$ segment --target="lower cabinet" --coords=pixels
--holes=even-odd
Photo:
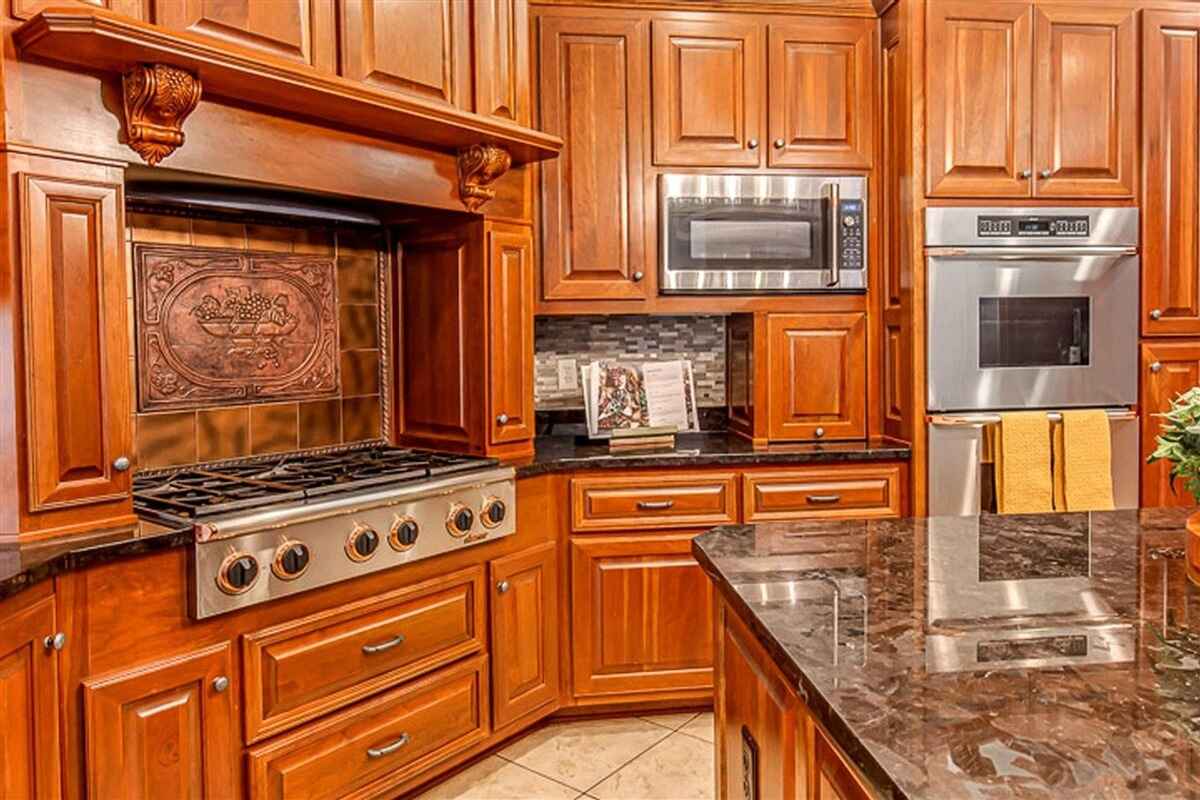
[[[236,794],[237,762],[241,752],[237,722],[232,650],[226,642],[113,675],[83,681],[88,794],[95,798],[172,798],[176,800],[222,797]]]
[[[866,314],[861,312],[822,314],[770,314],[767,325],[767,393],[769,438],[774,441],[820,439],[860,439],[867,435],[866,420]]]
[[[51,594],[9,615],[5,606],[5,617],[0,623],[0,750],[0,798],[52,798],[60,795],[58,672],[58,655],[53,645],[47,646],[46,638],[55,634],[55,600]]]
[[[1155,440],[1163,420],[1156,415],[1167,410],[1174,398],[1200,383],[1200,342],[1195,341],[1143,342],[1141,349],[1140,401],[1142,458],[1141,477],[1141,503],[1142,507],[1193,505],[1193,499],[1181,484],[1173,491],[1169,477],[1170,463],[1162,461],[1147,465],[1146,460],[1156,447]]]

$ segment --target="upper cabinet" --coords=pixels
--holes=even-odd
[[[200,34],[226,43],[254,50],[276,58],[308,65],[331,73],[335,67],[336,35],[334,0],[275,0],[267,4],[259,0],[150,0],[151,21],[170,29]]]
[[[928,194],[933,197],[1133,197],[1137,168],[1137,79],[1134,11],[1127,9],[1038,6],[1017,2],[967,2],[954,0],[929,4],[927,32],[927,136]]]
[[[528,6],[526,0],[476,0],[473,6],[475,35],[475,112],[505,118],[527,127],[530,123],[530,91]]]

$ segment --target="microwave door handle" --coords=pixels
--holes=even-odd
[[[839,216],[840,212],[840,186],[836,181],[827,184],[829,207],[829,221],[828,240],[830,244],[831,252],[829,260],[830,266],[830,278],[826,285],[831,288],[840,285],[840,257],[841,249]]]

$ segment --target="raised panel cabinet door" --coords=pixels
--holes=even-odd
[[[866,436],[866,315],[860,312],[822,314],[773,314],[768,317],[768,387],[769,435],[772,440],[827,439],[858,439]]]
[[[530,90],[529,25],[527,0],[476,0],[472,6],[475,32],[475,112],[511,120],[522,126],[530,126]]]
[[[471,54],[470,49],[469,7],[466,0],[344,0],[339,4],[341,47],[341,75],[379,89],[457,106],[469,103]]]
[[[655,20],[652,25],[653,105],[653,161],[660,166],[728,166],[757,167],[761,164],[760,124],[765,82],[762,48],[763,28],[758,21],[731,16],[718,20]]]
[[[22,283],[27,410],[28,503],[31,512],[125,498],[130,491],[128,464],[118,460],[131,457],[131,404],[126,277],[121,240],[121,187],[117,185],[77,182],[23,173],[18,176],[20,192]]]
[[[557,547],[555,542],[547,542],[490,562],[491,602],[493,724],[499,729],[533,711],[556,703],[559,696],[559,620]]]
[[[0,622],[0,797],[16,800],[59,797],[60,793],[58,670],[58,652],[44,643],[45,638],[55,634],[55,599],[44,597]]]
[[[227,797],[237,778],[236,760],[241,754],[240,736],[235,715],[235,694],[237,690],[230,644],[223,643],[111,676],[88,679],[83,682],[87,778],[90,797],[150,800],[169,797],[178,800]]]
[[[1141,479],[1141,503],[1143,507],[1166,506],[1188,506],[1194,504],[1190,495],[1181,484],[1173,492],[1169,478],[1170,462],[1147,464],[1146,460],[1156,447],[1155,439],[1161,429],[1162,419],[1156,415],[1165,412],[1174,398],[1200,383],[1200,341],[1169,341],[1145,343],[1141,345],[1141,397],[1140,401],[1142,458]]]
[[[489,346],[490,440],[493,445],[533,440],[535,430],[534,415],[533,251],[531,230],[525,227],[489,224],[487,233],[489,266]]]
[[[935,197],[1030,197],[1032,178],[1031,155],[1032,5],[1022,2],[956,0],[928,4],[927,21],[926,117],[928,194]]]
[[[644,151],[649,112],[649,46],[646,20],[616,17],[584,18],[545,16],[537,19],[539,59],[539,110],[541,130],[562,137],[565,145],[558,158],[541,163],[542,299],[547,300],[645,300],[649,295],[649,283],[642,278],[650,260],[646,247],[644,200]]]
[[[1200,240],[1197,233],[1200,210],[1200,82],[1200,17],[1195,14],[1146,11],[1143,16],[1143,144],[1145,157],[1142,199],[1142,335],[1200,336]]]
[[[845,757],[836,746],[821,729],[814,727],[812,748],[814,752],[815,774],[814,786],[815,790],[814,800],[872,800],[872,796]]]
[[[691,534],[675,535],[576,537],[571,538],[572,583],[571,588],[574,693],[581,698],[609,697],[615,699],[643,693],[704,693],[712,688],[714,598],[712,584],[691,555]]]
[[[333,72],[336,59],[336,27],[333,0],[172,0],[151,0],[152,21],[167,28],[198,34],[227,43],[257,51],[283,60],[305,64],[326,72]]]
[[[1132,197],[1135,189],[1137,154],[1137,42],[1134,10],[1038,5],[1034,13],[1036,68],[1034,87],[1034,181],[1036,195],[1044,197]]]
[[[70,0],[66,3],[61,0],[12,0],[12,17],[23,20],[28,19],[46,8],[74,5],[80,5],[103,8],[140,19],[143,15],[141,0]]]
[[[873,160],[874,118],[875,20],[843,21],[817,19],[802,23],[769,24],[769,69],[771,101],[768,105],[769,167],[828,167],[869,168]]]

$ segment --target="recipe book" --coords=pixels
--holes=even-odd
[[[583,387],[589,436],[593,438],[609,438],[615,430],[628,431],[646,428],[648,434],[664,431],[699,431],[691,361],[684,360],[633,362],[604,361],[592,361],[581,367],[581,382]]]

